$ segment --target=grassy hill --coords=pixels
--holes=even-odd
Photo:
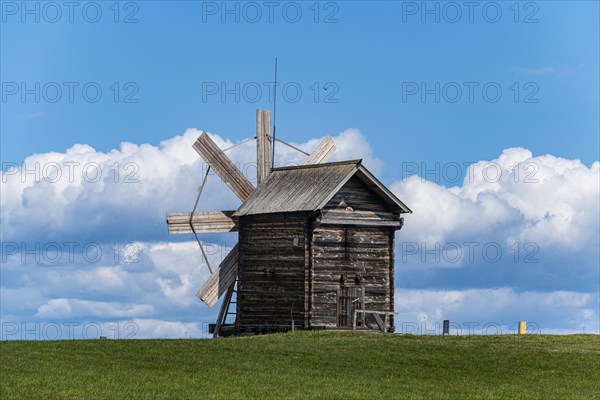
[[[362,334],[335,332],[294,332],[285,334],[218,340],[147,340],[59,341],[47,342],[25,341],[0,343],[1,399],[398,399],[600,399],[600,335],[553,336],[539,335],[470,336],[454,337]]]

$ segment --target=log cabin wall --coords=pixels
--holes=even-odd
[[[360,302],[364,309],[376,311],[393,311],[393,244],[394,230],[387,227],[319,226],[312,231],[311,306],[310,326],[314,328],[351,328],[352,309],[340,310],[340,296],[345,296],[344,291],[350,291],[354,288],[361,289],[363,298]],[[351,320],[341,321],[344,315]]]
[[[386,213],[388,209],[383,201],[375,194],[358,178],[354,176],[342,187],[324,207],[324,211],[343,211],[347,205],[353,207],[355,217],[373,216],[373,212]],[[392,219],[392,212],[387,215],[381,215],[380,218],[385,219]]]
[[[242,331],[257,328],[290,328],[293,315],[295,328],[303,328],[305,320],[305,235],[307,218],[305,213],[282,213],[278,214],[257,215],[242,217],[239,221],[239,241],[240,249],[237,301],[237,315],[238,329]]]
[[[353,312],[354,308],[378,311],[393,311],[394,265],[394,237],[398,216],[388,210],[385,204],[358,178],[351,178],[322,210],[322,221],[328,220],[328,224],[316,224],[310,235],[311,268],[310,297],[311,301],[310,314],[310,327],[327,329],[352,328]],[[393,331],[394,322],[392,317],[388,323]],[[360,325],[364,325],[362,318],[358,318]]]

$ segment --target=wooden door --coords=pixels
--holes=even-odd
[[[349,328],[353,327],[354,310],[364,310],[364,288],[360,286],[341,286],[338,291],[338,319],[337,317],[338,327],[345,327]],[[357,327],[364,326],[364,314],[357,314]]]

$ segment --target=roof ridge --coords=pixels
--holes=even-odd
[[[302,169],[317,168],[330,166],[341,165],[357,165],[362,163],[362,159],[356,159],[352,160],[339,161],[326,163],[315,164],[297,165],[288,166],[273,168],[272,172],[273,171],[280,171],[298,169]]]

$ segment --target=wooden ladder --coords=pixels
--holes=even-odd
[[[232,301],[233,294],[238,292],[236,291],[237,278],[228,288],[223,300],[214,329],[213,338],[218,338],[222,326],[226,324],[227,316],[230,315],[236,315],[236,311],[230,313],[230,306],[237,303],[237,295],[236,297],[236,301]]]

